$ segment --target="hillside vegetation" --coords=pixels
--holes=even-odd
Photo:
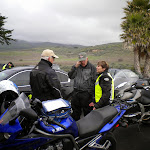
[[[123,44],[122,42],[116,43],[112,43],[94,46],[88,46],[88,47],[80,45],[71,45],[61,44],[46,42],[35,43],[24,41],[16,41],[18,42],[14,42],[10,45],[0,45],[0,63],[6,63],[10,61],[12,61],[13,62],[15,66],[26,65],[35,65],[39,62],[41,53],[45,49],[52,49],[59,57],[59,59],[56,59],[55,62],[56,63],[60,65],[60,67],[66,71],[70,70],[71,66],[78,60],[78,53],[81,52],[86,52],[88,55],[89,61],[93,63],[96,67],[97,62],[100,60],[104,60],[108,62],[110,66],[110,67],[117,68],[126,68],[133,69],[133,54],[132,50],[126,49],[125,49]]]

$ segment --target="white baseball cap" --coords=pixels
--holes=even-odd
[[[42,52],[41,57],[50,57],[51,56],[55,58],[60,58],[58,56],[54,54],[53,50],[47,49]]]

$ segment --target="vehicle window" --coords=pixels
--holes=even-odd
[[[68,75],[62,74],[61,73],[61,78],[62,82],[68,82]]]
[[[61,72],[56,72],[57,75],[59,80],[61,81],[59,82],[68,82],[68,75],[65,74]]]
[[[7,79],[10,75],[14,73],[15,71],[11,69],[6,69],[8,70],[1,71],[0,74],[0,81],[3,80]]]
[[[14,76],[9,79],[10,80],[14,82],[17,86],[20,86],[29,85],[29,83],[30,71],[25,71],[18,73],[14,75]]]
[[[9,75],[3,72],[0,72],[0,81],[4,80],[5,78],[9,76]]]
[[[60,70],[60,69],[59,65],[55,64],[54,65],[53,63],[52,68],[56,70],[56,69],[59,70]]]

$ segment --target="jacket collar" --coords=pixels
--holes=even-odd
[[[46,60],[42,59],[41,58],[41,62],[45,64],[47,64],[51,67],[52,67],[52,63]]]
[[[107,74],[108,72],[108,70],[103,71],[105,72],[98,73],[98,77],[99,76],[102,74]]]

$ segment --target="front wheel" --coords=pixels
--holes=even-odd
[[[104,145],[106,149],[107,150],[116,150],[116,140],[113,133],[109,132],[111,133],[107,133],[100,141],[99,144]],[[95,149],[98,150],[98,149],[99,148]]]

